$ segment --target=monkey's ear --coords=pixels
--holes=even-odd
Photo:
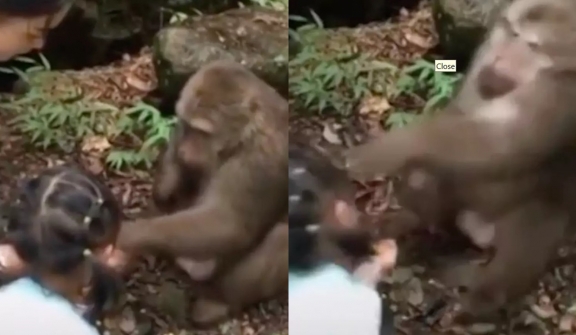
[[[338,224],[345,228],[353,228],[357,225],[358,217],[357,213],[354,207],[347,202],[337,198],[334,202],[334,212],[335,218]]]

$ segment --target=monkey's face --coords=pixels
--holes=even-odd
[[[566,40],[572,40],[576,26],[576,12],[563,0],[552,1],[534,0],[522,0],[513,3],[501,13],[481,51],[478,78],[478,90],[482,97],[490,99],[503,95],[533,80],[537,73],[542,70],[553,66],[557,60],[561,60],[573,53],[573,43]]]
[[[176,144],[176,158],[190,170],[210,171],[214,165],[216,152],[212,142],[212,134],[205,130],[198,127],[193,127],[188,123],[182,120],[178,120],[175,130],[174,137],[174,141]]]

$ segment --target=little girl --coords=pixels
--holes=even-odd
[[[292,145],[289,155],[289,270],[289,332],[300,335],[315,335],[319,334],[342,335],[362,334],[367,335],[393,335],[392,315],[375,288],[383,272],[394,265],[396,258],[396,243],[391,240],[385,240],[374,246],[370,238],[358,223],[359,215],[354,207],[354,192],[346,173],[330,164],[328,158],[307,148],[300,148]]]
[[[99,332],[88,320],[114,306],[119,296],[120,282],[109,266],[113,260],[115,253],[114,243],[119,227],[122,213],[111,191],[94,177],[78,168],[67,166],[60,166],[45,170],[37,177],[29,179],[21,188],[19,197],[9,214],[5,235],[0,246],[0,262],[4,274],[21,277],[0,288],[0,335],[30,334],[61,335],[95,335]],[[83,317],[79,306],[91,306],[91,315]]]

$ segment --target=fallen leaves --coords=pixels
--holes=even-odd
[[[111,145],[107,138],[103,136],[89,136],[84,138],[81,147],[82,152],[87,153],[93,153],[100,154],[111,148]]]

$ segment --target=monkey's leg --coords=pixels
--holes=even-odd
[[[477,246],[482,249],[487,249],[492,246],[495,239],[496,228],[494,224],[486,221],[481,218],[478,213],[472,211],[464,210],[457,215],[456,222],[457,227]]]
[[[463,309],[462,320],[478,317],[488,316],[500,308],[527,293],[545,271],[550,260],[554,257],[555,253],[565,234],[569,224],[569,217],[567,213],[549,205],[539,202],[533,202],[520,207],[496,221],[495,244],[496,252],[493,258],[486,266],[477,268],[477,272],[467,294],[463,298]]]
[[[397,195],[398,201],[401,206],[410,210],[417,214],[426,225],[436,225],[447,221],[453,219],[454,211],[456,204],[454,200],[454,192],[450,185],[450,180],[431,170],[420,167],[413,168],[407,167],[400,175],[401,180],[397,185]]]
[[[191,319],[194,325],[198,327],[205,328],[215,325],[226,320],[230,315],[231,310],[229,305],[225,302],[213,299],[199,298],[193,302],[192,306]]]
[[[192,316],[193,322],[201,326],[206,326],[219,322],[228,317],[230,313],[238,313],[248,306],[274,297],[285,291],[288,286],[288,225],[279,223],[271,230],[261,244],[232,267],[215,280],[206,291],[210,293],[210,298],[202,297],[193,304]]]
[[[210,279],[216,269],[217,264],[216,260],[197,261],[195,260],[184,258],[176,258],[175,263],[189,275],[193,280],[198,281],[202,281]]]

